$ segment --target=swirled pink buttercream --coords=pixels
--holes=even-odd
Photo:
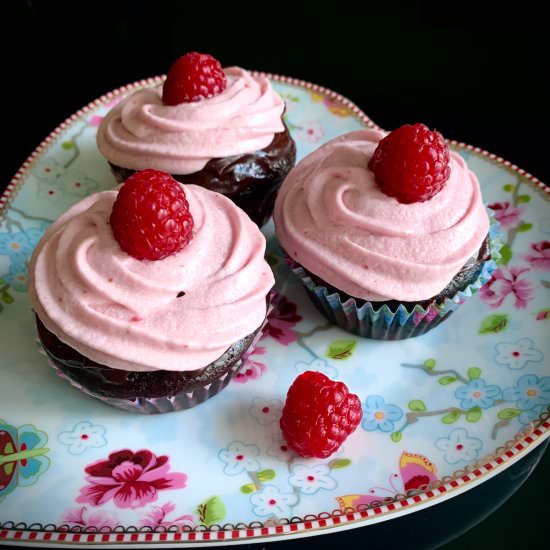
[[[451,174],[442,191],[426,202],[403,204],[382,192],[367,165],[384,133],[373,130],[360,130],[338,137],[321,147],[301,161],[289,174],[278,194],[274,214],[277,237],[288,254],[307,269],[331,285],[350,295],[367,300],[381,300],[420,301],[437,295],[480,247],[489,230],[489,219],[482,201],[478,180],[458,154],[451,152]]]
[[[109,162],[121,167],[138,170],[151,167],[180,175],[200,171],[210,159],[250,153],[263,149],[271,143],[275,134],[285,130],[281,117],[284,110],[284,102],[274,90],[266,77],[253,75],[238,67],[224,69],[227,79],[227,87],[223,92],[209,99],[172,106],[162,104],[162,86],[138,90],[113,108],[107,115],[98,129],[97,144],[100,151]]]
[[[45,326],[61,340],[96,362],[115,368],[134,371],[163,370],[189,371],[202,368],[221,356],[230,345],[256,330],[266,316],[266,296],[274,283],[272,272],[264,259],[265,239],[259,230],[242,211],[222,195],[188,184],[185,189],[194,223],[194,239],[181,251],[160,261],[139,261],[121,250],[111,231],[108,219],[118,191],[106,191],[92,195],[73,206],[48,229],[34,252],[30,266],[30,294],[33,308]]]

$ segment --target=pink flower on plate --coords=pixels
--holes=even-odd
[[[518,309],[522,309],[526,308],[527,304],[533,297],[533,286],[531,282],[520,278],[524,274],[529,272],[529,268],[525,268],[511,267],[508,273],[505,268],[499,268],[494,272],[490,281],[480,289],[480,294],[481,298],[489,307],[494,309],[500,307],[509,294],[515,297],[514,306]]]
[[[98,127],[101,123],[104,117],[102,116],[97,115],[93,115],[88,121],[88,124],[94,127]]]
[[[292,328],[303,318],[297,312],[296,304],[288,300],[284,295],[274,292],[272,299],[273,308],[268,315],[266,327],[262,339],[268,336],[273,337],[285,346],[297,340],[298,336]]]
[[[158,498],[158,490],[184,488],[187,477],[184,473],[169,473],[170,467],[167,456],[158,456],[147,450],[142,450],[135,452],[125,449],[110,454],[107,460],[100,460],[87,466],[84,471],[89,475],[85,477],[89,484],[80,489],[80,494],[76,500],[81,503],[89,503],[96,506],[101,505],[112,499],[117,507],[134,509],[154,501]]]
[[[515,207],[508,201],[496,202],[487,206],[493,211],[495,219],[498,221],[503,229],[509,229],[517,227],[520,222],[520,217],[523,212],[523,208]]]
[[[98,510],[91,512],[84,506],[82,507],[66,511],[64,515],[62,516],[61,521],[70,525],[71,526],[78,526],[88,528],[93,528],[100,530],[105,527],[113,528],[120,523],[117,515],[106,511]]]
[[[545,240],[535,243],[531,243],[530,247],[533,252],[529,254],[525,255],[525,259],[528,261],[533,269],[538,269],[546,271],[550,271],[550,241]]]
[[[309,121],[305,121],[301,124],[301,128],[298,132],[298,137],[302,140],[314,144],[319,142],[322,138],[324,134],[324,130],[322,126],[319,121],[314,120]]]
[[[239,383],[244,383],[258,378],[267,370],[267,366],[263,363],[256,361],[251,358],[254,355],[264,355],[266,348],[258,345],[252,352],[243,354],[243,365],[238,373],[234,376],[233,381]]]
[[[168,528],[173,527],[181,528],[186,526],[193,527],[194,525],[194,519],[192,515],[183,515],[173,519],[174,520],[167,519],[168,515],[175,510],[176,507],[173,503],[169,502],[161,506],[154,506],[144,515],[140,518],[139,522],[140,526],[153,528],[162,527]]]

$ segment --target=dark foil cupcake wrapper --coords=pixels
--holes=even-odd
[[[155,414],[179,411],[191,408],[203,402],[217,394],[226,387],[233,376],[240,369],[243,364],[242,358],[236,362],[233,368],[214,381],[204,386],[196,388],[191,391],[183,391],[173,396],[144,398],[146,397],[141,397],[134,399],[123,399],[108,397],[94,392],[75,381],[60,370],[51,359],[48,358],[48,364],[55,369],[58,375],[62,378],[69,381],[71,385],[86,394],[116,408],[135,413],[148,414]]]
[[[399,340],[419,336],[426,333],[436,327],[450,316],[462,304],[479,290],[491,277],[497,266],[502,245],[502,238],[498,228],[498,224],[492,217],[489,235],[491,250],[491,259],[484,262],[477,278],[463,289],[439,302],[434,301],[425,307],[417,305],[411,310],[401,303],[394,313],[386,304],[379,307],[368,301],[358,307],[354,298],[348,298],[343,302],[340,293],[330,291],[324,286],[316,284],[305,270],[290,258],[290,266],[294,274],[300,278],[310,298],[319,311],[330,321],[339,327],[355,335],[367,338],[383,340]]]
[[[64,373],[54,362],[39,340],[37,340],[43,354],[48,358],[48,363],[56,372],[58,376],[69,382],[72,386],[91,397],[95,398],[106,404],[132,413],[149,414],[156,414],[180,411],[194,407],[200,404],[221,392],[229,383],[232,378],[246,362],[246,357],[250,355],[261,338],[267,323],[267,318],[272,308],[271,303],[267,309],[266,316],[250,345],[245,351],[240,359],[236,361],[232,368],[213,381],[189,391],[182,391],[172,396],[152,397],[140,397],[133,399],[125,399],[109,397],[99,394],[80,384]]]

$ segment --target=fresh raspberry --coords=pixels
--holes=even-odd
[[[193,221],[182,185],[165,172],[147,169],[136,173],[129,177],[121,187],[111,213],[110,222],[113,233],[121,248],[136,259],[143,260],[159,260],[179,251],[192,239]]]
[[[333,381],[320,372],[306,371],[297,377],[289,389],[280,422],[280,426],[287,443],[301,456],[306,457],[326,458],[335,452],[349,435],[356,429],[362,419],[362,410],[360,401],[356,394],[351,394],[344,383]]]
[[[202,54],[195,52],[189,52],[176,60],[169,71],[163,87],[163,94],[162,98],[165,105],[176,105],[182,103],[194,102],[213,97],[223,91],[227,84],[226,77],[218,60],[207,54]]]
[[[450,158],[449,150],[441,134],[436,131],[432,131],[423,124],[418,123],[413,125],[406,124],[393,131],[380,141],[369,163],[369,168],[375,175],[376,181],[386,195],[394,197],[401,203],[425,202],[441,191],[450,174],[449,162]]]

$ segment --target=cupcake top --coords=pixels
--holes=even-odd
[[[268,79],[263,76],[254,76],[242,68],[232,67],[224,70],[226,85],[224,89],[211,97],[172,105],[163,103],[163,86],[141,89],[127,97],[109,112],[98,129],[97,144],[100,151],[109,162],[115,165],[136,170],[152,167],[174,174],[183,175],[200,171],[211,159],[252,153],[268,146],[273,140],[275,134],[285,130],[281,117],[284,110],[284,102],[273,89]]]
[[[384,193],[368,166],[380,141],[387,134],[374,130],[360,130],[339,137],[329,142],[302,160],[290,173],[280,189],[275,205],[274,218],[277,237],[288,254],[305,268],[331,285],[352,296],[366,300],[381,301],[387,300],[418,301],[431,298],[441,291],[479,249],[489,230],[489,219],[483,204],[478,180],[458,154],[451,152],[444,185],[427,200],[406,203]]]
[[[33,308],[45,326],[61,340],[95,362],[114,368],[133,371],[169,370],[190,371],[202,368],[220,357],[232,344],[258,329],[266,316],[266,296],[275,282],[272,273],[264,259],[265,239],[247,215],[222,195],[194,185],[186,185],[185,192],[193,222],[192,239],[180,250],[156,261],[136,259],[123,250],[113,234],[109,219],[119,190],[101,192],[90,196],[73,206],[47,230],[32,256],[30,264],[30,294]]]

